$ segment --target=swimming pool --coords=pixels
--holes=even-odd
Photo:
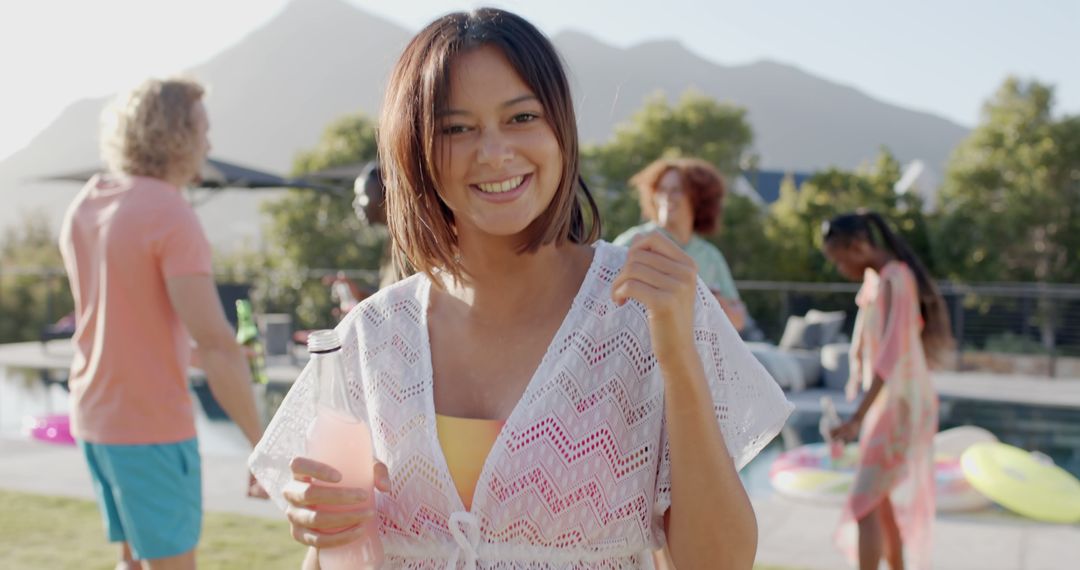
[[[1080,409],[1064,407],[942,397],[939,418],[939,431],[963,425],[972,425],[989,430],[1003,442],[1030,451],[1038,451],[1047,455],[1059,466],[1080,478]],[[803,408],[794,411],[785,428],[785,437],[776,439],[767,450],[773,450],[772,458],[785,447],[823,441],[817,427],[821,417],[820,411]]]
[[[69,410],[69,393],[57,382],[44,383],[33,370],[6,369],[6,374],[0,373],[0,437],[11,438],[28,437],[24,432],[24,418],[65,413]],[[212,455],[247,455],[250,451],[250,446],[238,427],[230,421],[220,421],[209,418],[200,405],[196,403],[194,413],[201,453]],[[193,391],[191,395],[193,403],[200,401]]]
[[[949,398],[942,398],[940,424],[942,430],[961,425],[975,425],[990,430],[1003,442],[1025,449],[1044,453],[1069,472],[1080,478],[1080,409]],[[0,377],[0,437],[23,437],[22,424],[24,417],[66,412],[68,408],[67,392],[57,383],[46,384],[31,370],[20,371],[8,369],[8,374]],[[790,417],[782,435],[772,442],[740,472],[740,477],[750,493],[756,496],[772,493],[767,474],[774,458],[789,447],[822,441],[817,427],[821,411],[801,405]],[[225,453],[247,453],[247,445],[234,425],[226,420],[219,420],[212,409],[209,414],[197,402],[196,407],[201,448]],[[197,394],[193,392],[192,401],[201,402]]]

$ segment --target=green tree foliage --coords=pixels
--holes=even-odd
[[[942,192],[943,209],[934,240],[950,276],[969,281],[1031,281],[1057,283],[1080,283],[1080,263],[1076,262],[1080,244],[1080,116],[1055,117],[1053,87],[1009,77],[983,108],[980,124],[956,150],[950,162]],[[1041,297],[1030,322],[1038,327],[1044,349],[1056,346],[1056,334],[1064,319],[1060,302]],[[985,303],[980,311],[989,311]]]
[[[837,281],[840,277],[826,261],[821,251],[820,224],[839,214],[865,208],[881,213],[910,245],[927,265],[933,266],[927,235],[927,221],[923,215],[921,199],[913,194],[897,194],[893,188],[900,177],[900,164],[887,149],[882,148],[873,164],[856,171],[848,171],[832,168],[816,173],[797,190],[788,180],[782,187],[780,197],[771,207],[764,237],[776,248],[776,259],[784,262],[770,264],[767,279],[806,281]]]
[[[765,238],[765,232],[768,221],[767,211],[749,198],[735,194],[729,190],[724,203],[723,220],[718,234],[707,237],[723,252],[733,274],[738,279],[747,279],[760,280],[769,278],[778,253],[777,246]]]
[[[263,283],[257,283],[258,299],[266,311],[294,312],[300,327],[320,327],[331,324],[331,301],[328,287],[318,280],[328,270],[377,270],[386,239],[385,232],[360,223],[352,208],[353,190],[349,187],[336,192],[292,188],[283,198],[264,206],[264,213],[269,216],[264,267],[267,277]],[[292,173],[297,176],[332,167],[356,164],[374,160],[376,156],[375,124],[363,114],[350,114],[329,125],[315,148],[298,154]],[[359,284],[370,289],[377,284],[373,282]]]
[[[1010,79],[987,105],[982,123],[957,151],[949,168],[939,214],[924,215],[920,198],[913,194],[898,195],[893,188],[901,175],[899,162],[884,147],[873,162],[855,171],[832,168],[817,173],[799,189],[786,179],[778,202],[764,209],[729,190],[721,233],[709,238],[722,248],[737,279],[811,281],[840,280],[820,252],[820,225],[825,219],[859,208],[871,208],[885,215],[937,276],[969,281],[1036,280],[1080,282],[1080,266],[1069,256],[1080,249],[1080,216],[1076,216],[1080,199],[1080,117],[1053,118],[1051,89]],[[628,186],[629,177],[660,156],[698,156],[718,166],[733,187],[739,164],[748,160],[753,136],[744,110],[691,91],[672,104],[662,96],[652,97],[606,144],[584,147],[582,171],[600,203],[607,240],[640,221],[636,195]],[[330,300],[326,287],[311,276],[310,269],[376,269],[386,236],[361,225],[351,211],[351,192],[346,187],[341,194],[296,190],[266,210],[270,217],[263,273],[274,276],[266,284],[267,309],[295,311],[303,327],[328,325]],[[374,127],[366,117],[351,114],[330,126],[317,146],[297,157],[294,174],[369,160],[375,156]]]
[[[629,178],[657,158],[668,156],[695,156],[716,165],[729,179],[737,173],[739,161],[751,146],[753,135],[744,109],[716,101],[700,93],[690,91],[683,95],[674,106],[661,94],[649,99],[643,108],[616,132],[612,140],[606,144],[586,147],[583,151],[583,174],[594,191],[601,209],[605,238],[609,240],[641,220],[635,192],[628,185]]]
[[[0,343],[36,340],[40,337],[42,327],[55,321],[73,309],[73,303],[56,240],[50,230],[48,220],[44,212],[36,212],[26,216],[22,224],[8,228],[0,240]]]
[[[1080,116],[1055,118],[1053,114],[1053,88],[1042,84],[1009,78],[983,108],[981,122],[955,152],[949,165],[941,195],[942,213],[935,240],[948,273],[955,278],[972,281],[1030,281],[1072,283],[1080,282],[1080,265],[1075,260],[1080,247]]]

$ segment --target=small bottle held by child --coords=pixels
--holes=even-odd
[[[249,358],[249,365],[253,381],[260,384],[266,384],[268,380],[265,367],[265,355],[262,343],[259,338],[258,328],[254,319],[251,301],[244,299],[238,299],[235,304],[237,316],[237,342],[250,351]]]
[[[843,424],[831,398],[827,396],[823,396],[820,401],[822,412],[822,416],[819,425],[819,430],[829,448],[830,461],[834,462],[838,460],[842,457],[844,449],[843,442],[833,439],[831,434],[833,430]]]
[[[311,333],[308,339],[308,346],[315,378],[317,416],[307,432],[306,443],[306,456],[334,467],[343,476],[338,483],[319,483],[331,486],[359,487],[366,490],[368,507],[374,512],[374,456],[370,429],[351,409],[344,367],[341,357],[341,342],[334,330],[319,330]],[[378,537],[378,519],[369,523],[364,538],[342,546],[319,549],[319,564],[323,570],[366,570],[379,568],[383,560],[381,543]]]

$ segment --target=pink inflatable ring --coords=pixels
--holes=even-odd
[[[75,439],[71,436],[69,416],[65,414],[52,415],[24,418],[24,430],[33,438],[44,442],[63,445],[75,445]]]

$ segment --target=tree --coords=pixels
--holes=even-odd
[[[950,161],[941,195],[943,213],[934,239],[952,277],[972,281],[1031,281],[1057,283],[1080,282],[1080,266],[1075,255],[1080,249],[1080,116],[1054,117],[1053,112],[1053,87],[1009,77],[984,107],[979,125],[961,144]],[[1044,348],[1056,346],[1055,336],[1064,312],[1059,304],[1042,297],[1033,320],[1039,328]]]
[[[1080,281],[1080,264],[1074,260],[1080,244],[1080,116],[1053,118],[1053,89],[1043,84],[1008,78],[984,107],[979,125],[959,146],[949,163],[941,195],[942,215],[935,240],[952,276],[969,281],[1027,281],[1073,283]]]
[[[718,234],[708,237],[723,253],[735,278],[759,280],[771,278],[771,269],[776,263],[777,249],[773,243],[767,240],[765,228],[768,222],[767,211],[749,198],[734,193],[729,189],[724,202],[722,223]]]
[[[270,218],[267,234],[267,249],[262,265],[271,277],[256,288],[265,310],[294,312],[300,326],[311,328],[329,325],[332,305],[328,288],[317,279],[321,274],[318,270],[361,269],[377,271],[387,237],[385,232],[361,223],[354,213],[352,205],[353,195],[351,187],[338,192],[292,189],[282,198],[265,206],[264,211]],[[363,114],[346,115],[329,125],[315,148],[298,154],[292,173],[297,176],[326,168],[362,163],[376,158],[375,124]],[[377,281],[363,285],[374,287]]]
[[[636,195],[628,184],[629,178],[657,158],[668,156],[694,156],[712,163],[732,181],[737,174],[739,161],[750,147],[753,135],[744,109],[716,101],[700,93],[690,91],[684,94],[676,105],[672,106],[662,94],[651,97],[640,111],[618,129],[609,143],[583,149],[583,173],[593,189],[601,209],[605,239],[611,239],[641,219]]]
[[[73,309],[73,302],[68,282],[62,269],[63,265],[56,239],[51,233],[45,212],[35,212],[25,217],[21,225],[8,228],[0,241],[0,329],[0,343],[35,340],[39,339],[43,326],[53,322]]]
[[[926,220],[922,214],[921,199],[913,194],[897,194],[894,188],[901,175],[899,163],[887,149],[881,148],[873,165],[854,171],[832,168],[816,173],[797,190],[789,180],[782,186],[780,198],[772,205],[765,235],[777,250],[777,259],[784,262],[772,264],[771,279],[799,281],[822,281],[839,280],[838,275],[821,253],[820,224],[837,215],[863,208],[876,211],[885,217],[933,271],[933,259],[930,254]]]

